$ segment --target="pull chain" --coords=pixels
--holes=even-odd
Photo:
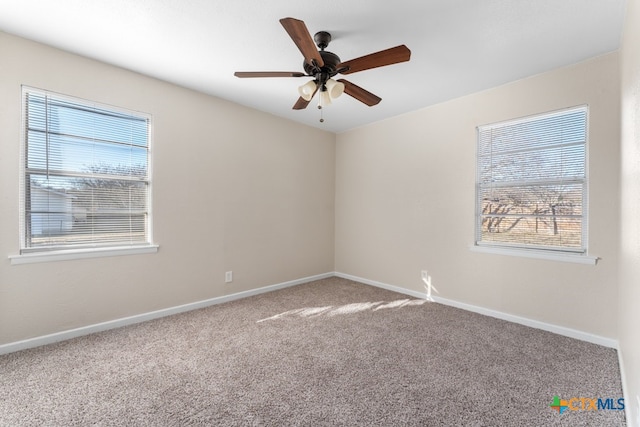
[[[320,111],[320,118],[319,122],[322,123],[324,122],[323,113],[322,99],[323,100],[321,92],[320,94],[319,94],[318,107],[317,107]]]

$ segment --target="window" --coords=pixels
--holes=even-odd
[[[36,252],[69,249],[85,249],[147,246],[151,245],[150,210],[149,136],[150,118],[145,115],[31,88],[23,87],[24,129],[23,174],[21,184],[21,211],[22,243],[21,254]]]
[[[478,127],[476,202],[476,245],[498,248],[513,248],[572,254],[586,254],[587,244],[587,187],[586,164],[587,106],[501,123]]]

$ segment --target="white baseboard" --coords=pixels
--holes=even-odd
[[[577,330],[547,323],[489,309],[436,296],[430,297],[434,302],[470,311],[500,319],[569,337],[611,348],[618,349],[618,344],[617,340],[600,336]],[[335,276],[382,288],[412,296],[418,298],[427,299],[427,294],[363,278],[342,273],[336,272]]]
[[[0,345],[0,355],[54,343],[98,332],[121,327],[159,318],[219,304],[264,293],[334,276],[333,272],[321,274],[298,279],[255,289],[186,304],[118,319],[60,332],[6,344]]]
[[[400,293],[422,299],[427,299],[427,294],[388,284],[338,272],[331,272],[298,279],[251,290],[159,310],[60,332],[6,344],[0,345],[0,355],[62,341],[94,333],[138,323],[231,301],[306,283],[335,276]],[[551,332],[592,343],[618,349],[618,344],[616,340],[572,329],[513,315],[440,297],[433,296],[432,300],[438,303],[470,311]]]
[[[396,286],[359,277],[351,275],[338,272],[334,272],[334,276],[354,281],[373,286],[396,292],[422,299],[427,299],[426,293],[419,292],[410,290]]]

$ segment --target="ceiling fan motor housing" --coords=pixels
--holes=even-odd
[[[318,79],[323,83],[330,78],[337,74],[337,67],[341,62],[340,58],[335,54],[331,52],[322,50],[319,52],[323,60],[324,64],[321,68],[314,65],[309,64],[305,61],[303,65],[305,72],[309,75],[315,76]]]

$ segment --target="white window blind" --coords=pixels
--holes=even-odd
[[[587,244],[587,175],[586,166],[587,106],[496,124],[478,127],[476,205],[476,245],[498,246],[537,249],[586,254]]]
[[[30,88],[23,87],[24,125],[24,173],[21,185],[22,252],[64,249],[150,245],[149,168],[149,116]]]

